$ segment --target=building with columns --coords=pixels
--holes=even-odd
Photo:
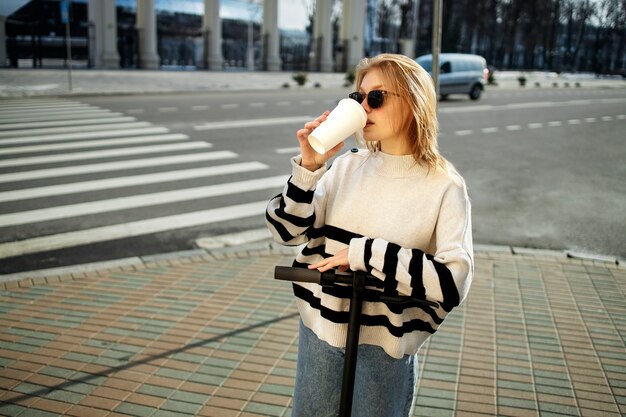
[[[315,12],[313,26],[313,35],[309,66],[310,70],[323,72],[342,71],[353,68],[364,55],[364,31],[366,8],[366,0],[315,0]],[[120,68],[120,58],[116,4],[115,0],[87,0],[87,17],[89,28],[89,60],[94,68]],[[155,4],[156,0],[136,0],[137,62],[139,68],[148,69],[159,69],[161,60],[158,53],[157,24]],[[219,13],[221,0],[203,0],[202,33],[202,57],[199,67],[212,70],[221,70],[225,66],[222,43],[222,20]],[[282,69],[280,50],[280,35],[278,26],[279,0],[262,0],[261,51],[261,66],[263,70],[278,71]],[[334,45],[332,22],[333,4],[337,1],[341,1],[342,10],[341,27],[338,45]],[[6,64],[6,44],[2,41],[4,31],[0,29],[0,67]],[[22,5],[29,2],[22,0],[9,0]],[[0,16],[0,24],[4,23],[3,16]]]
[[[342,16],[339,53],[340,61],[335,63],[333,58],[332,25],[331,17],[333,4],[333,0],[316,0],[313,28],[313,43],[310,66],[312,70],[321,72],[344,71],[355,66],[364,55],[364,29],[366,5],[366,0],[342,0],[343,11]],[[205,46],[204,63],[206,69],[221,69],[223,60],[221,50],[221,25],[219,15],[219,8],[220,0],[204,0],[205,10],[203,22],[203,29]],[[270,71],[276,71],[281,69],[279,50],[278,15],[278,0],[263,0],[263,69]]]

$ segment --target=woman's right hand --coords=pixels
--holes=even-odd
[[[330,112],[326,110],[324,113],[312,121],[306,123],[303,128],[297,131],[296,135],[300,144],[302,159],[301,166],[311,171],[315,171],[321,167],[324,163],[337,154],[344,144],[343,141],[331,149],[326,153],[322,155],[316,152],[311,146],[308,140],[308,137],[314,129],[318,127],[321,123],[325,121]]]

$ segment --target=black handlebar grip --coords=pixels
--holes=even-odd
[[[275,269],[275,279],[288,281],[299,282],[304,282],[320,284],[322,274],[317,270],[312,270],[301,268],[294,267],[276,266]]]

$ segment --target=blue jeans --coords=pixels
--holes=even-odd
[[[417,372],[417,355],[406,355],[401,359],[396,359],[389,356],[379,346],[359,345],[355,385],[352,409],[352,417],[408,417],[411,411]],[[293,404],[292,417],[336,417],[339,411],[344,355],[344,349],[333,347],[321,340],[300,321],[296,382]]]

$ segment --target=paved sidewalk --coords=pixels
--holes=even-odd
[[[264,249],[223,251],[201,256],[180,257],[98,271],[3,282],[0,297],[0,416],[207,416],[216,417],[289,416],[297,347],[297,315],[289,283],[272,280],[273,266],[290,264],[294,252],[269,246]],[[477,251],[475,280],[467,302],[453,313],[420,352],[420,375],[415,416],[617,416],[626,415],[626,267],[609,262],[576,259],[548,254],[523,255],[497,251]]]

